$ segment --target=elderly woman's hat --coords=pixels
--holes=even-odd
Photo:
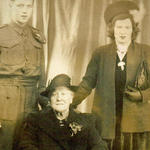
[[[60,74],[56,76],[55,76],[51,81],[47,88],[46,89],[46,90],[41,93],[40,94],[40,95],[48,97],[50,94],[51,93],[58,87],[62,87],[60,86],[66,87],[75,92],[77,90],[78,86],[74,86],[70,84],[71,80],[69,76],[65,74]]]
[[[115,2],[109,5],[108,6],[105,11],[104,13],[104,17],[106,24],[110,23],[113,19],[115,16],[122,14],[129,14],[129,11],[132,10],[139,10],[139,9],[136,3],[135,3],[131,1],[119,1]]]

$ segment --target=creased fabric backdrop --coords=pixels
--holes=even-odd
[[[85,72],[86,67],[88,63],[92,53],[96,47],[109,43],[110,39],[108,39],[107,34],[107,29],[104,20],[104,11],[108,4],[117,0],[35,0],[35,4],[33,13],[33,17],[31,22],[33,26],[38,28],[43,31],[47,41],[47,44],[44,45],[45,59],[46,68],[45,69],[47,77],[47,83],[51,79],[56,75],[60,73],[65,73],[69,75],[72,79],[72,84],[79,84],[80,81]],[[141,9],[146,11],[144,17],[141,21],[140,27],[141,31],[137,39],[137,41],[145,43],[150,45],[150,27],[149,29],[150,21],[150,0],[132,0],[138,3]],[[9,13],[9,9],[8,0],[0,0],[0,25],[10,22]],[[92,105],[92,94],[89,98],[80,105],[79,109],[84,112],[90,112]]]

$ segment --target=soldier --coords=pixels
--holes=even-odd
[[[11,150],[13,141],[14,132],[18,132],[21,121],[28,113],[38,110],[38,104],[37,100],[39,92],[44,90],[45,83],[44,66],[44,57],[43,53],[42,46],[45,42],[45,41],[40,31],[28,25],[29,20],[31,18],[34,0],[10,0],[11,23],[0,27],[0,124],[0,150]]]

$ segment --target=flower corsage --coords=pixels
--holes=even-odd
[[[77,122],[73,122],[69,124],[69,126],[71,129],[71,136],[73,136],[77,134],[79,132],[80,132],[83,126],[83,125],[77,123]]]

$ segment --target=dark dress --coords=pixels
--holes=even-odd
[[[121,70],[121,67],[117,65],[120,61],[118,56],[117,54],[116,62],[115,79],[115,87],[116,103],[116,126],[115,135],[115,139],[113,143],[113,148],[114,150],[121,149],[121,120],[122,116],[123,104],[123,96],[125,88],[126,80],[126,65],[124,66],[124,70]],[[126,59],[127,57],[126,56],[128,55],[125,55],[122,61],[126,63]]]

